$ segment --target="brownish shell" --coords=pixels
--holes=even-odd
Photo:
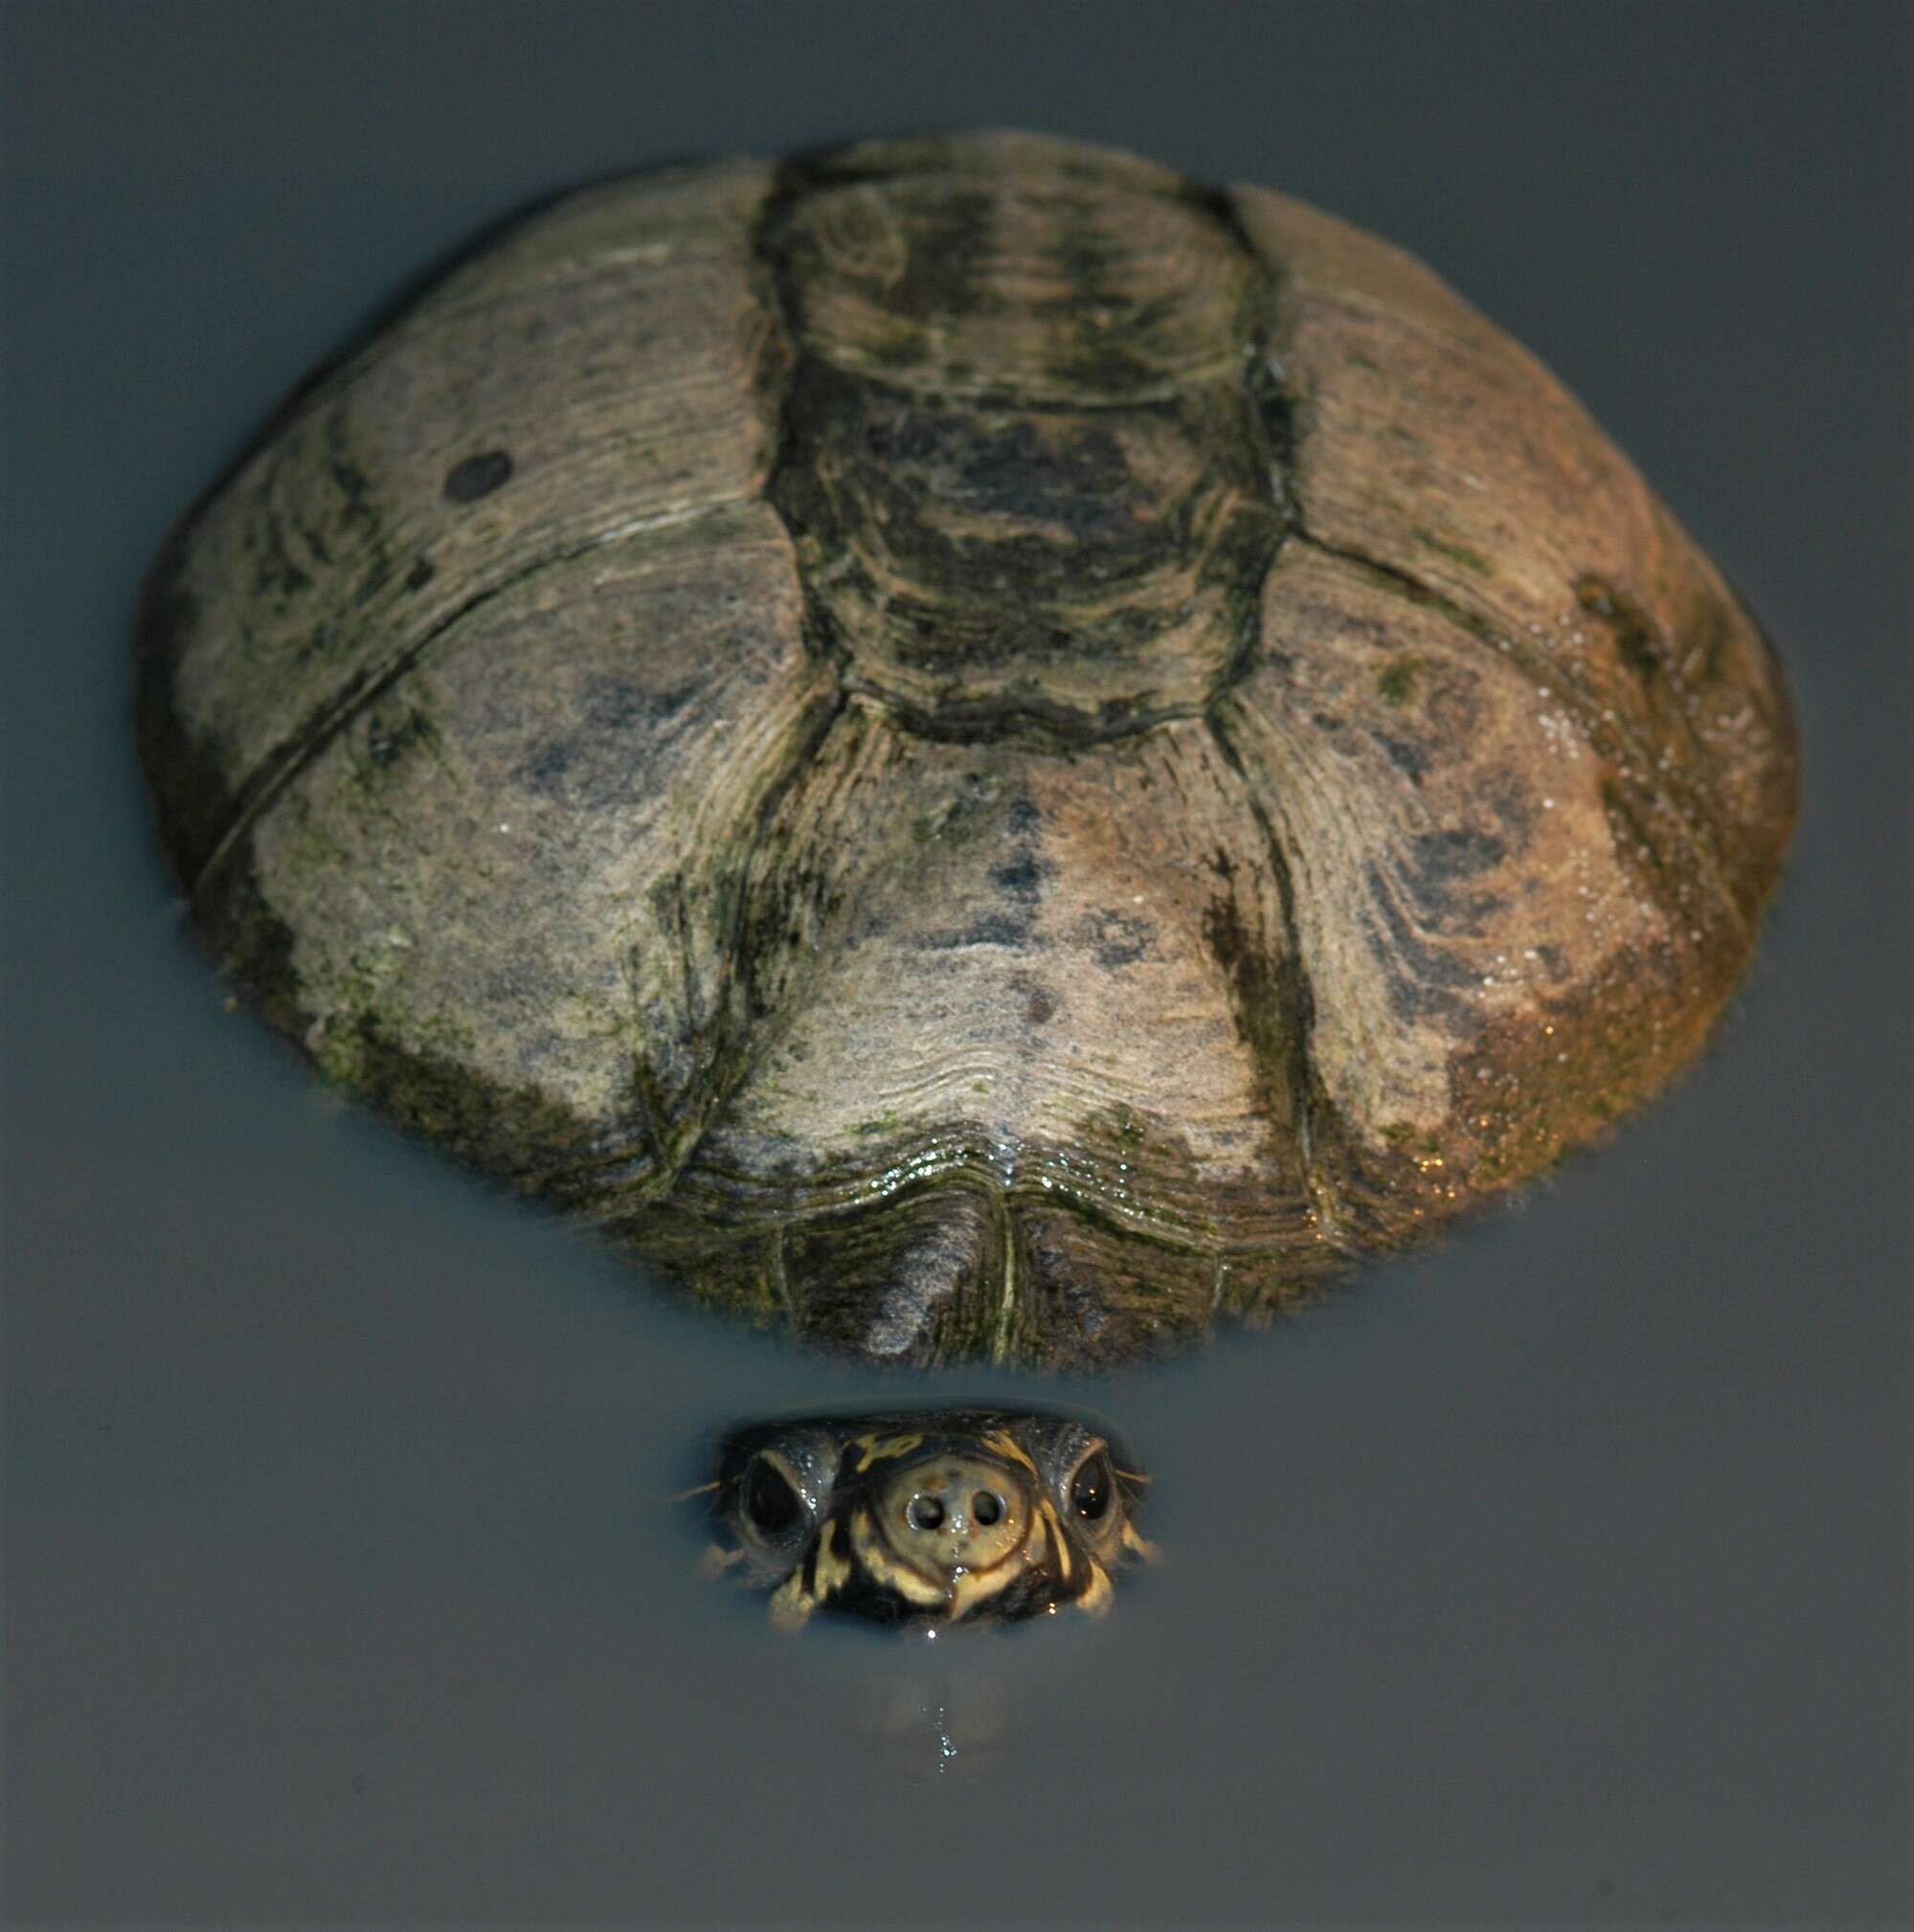
[[[1793,817],[1792,731],[1773,661],[1742,606],[1625,461],[1547,372],[1408,257],[1262,189],[1210,191],[1128,155],[1019,135],[883,141],[793,163],[725,162],[588,190],[507,232],[308,390],[183,528],[154,573],[143,632],[142,740],[169,845],[214,951],[273,1023],[395,1121],[660,1261],[703,1297],[870,1357],[1107,1362],[1283,1303],[1338,1260],[1402,1246],[1587,1140],[1690,1060],[1747,955]]]

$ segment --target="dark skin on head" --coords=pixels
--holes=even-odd
[[[822,1608],[892,1626],[1020,1621],[1072,1606],[1096,1614],[1109,1606],[1115,1578],[1130,1560],[1153,1556],[1133,1521],[1148,1479],[1096,1427],[1075,1416],[1036,1410],[926,1408],[790,1419],[741,1425],[727,1431],[718,1448],[716,1475],[688,1497],[708,1506],[714,1539],[707,1560],[713,1571],[769,1595],[773,1622],[796,1629]]]

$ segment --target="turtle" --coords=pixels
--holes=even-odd
[[[1115,1580],[1136,1561],[1156,1561],[1156,1548],[1138,1534],[1136,1516],[1150,1479],[1103,1427],[1080,1416],[1045,1408],[936,1407],[786,1418],[734,1426],[719,1438],[715,1477],[683,1498],[707,1500],[713,1533],[705,1566],[766,1594],[774,1625],[799,1629],[822,1607],[880,1624],[935,1629],[961,1621],[1013,1623],[1070,1607],[1094,1615],[1109,1608]]]
[[[1099,1369],[1306,1305],[1360,1260],[1409,1247],[1593,1141],[1693,1062],[1749,955],[1795,817],[1795,732],[1777,658],[1741,598],[1560,382],[1409,255],[1304,203],[1257,187],[1211,188],[1127,152],[1026,133],[878,138],[794,156],[679,166],[577,190],[498,231],[300,391],[176,528],[148,575],[138,625],[138,735],[166,845],[205,944],[238,992],[336,1088],[659,1270],[696,1301],[865,1362]]]

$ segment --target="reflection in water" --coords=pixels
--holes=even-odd
[[[709,1569],[769,1593],[774,1622],[795,1629],[822,1608],[919,1629],[987,1619],[1017,1622],[1070,1606],[1097,1614],[1109,1606],[1115,1578],[1130,1559],[1151,1554],[1133,1521],[1148,1479],[1108,1435],[1078,1417],[1041,1410],[925,1408],[740,1425],[723,1437],[714,1478],[692,1494],[709,1508],[714,1539],[705,1559]]]
[[[876,1676],[859,1686],[853,1704],[853,1726],[859,1738],[900,1774],[919,1780],[972,1779],[1000,1765],[1011,1750],[1010,1697],[1002,1678],[980,1670],[950,1667],[935,1655],[939,1648],[935,1626],[922,1630],[911,1648],[911,1672]]]

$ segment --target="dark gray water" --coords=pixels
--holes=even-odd
[[[1900,7],[1601,5],[898,10],[647,7],[16,4],[6,14],[6,662],[7,1906],[12,1923],[435,1923],[1906,1922],[1909,1772],[1907,19]],[[696,1437],[735,1414],[920,1393],[804,1360],[648,1298],[591,1249],[327,1100],[250,1021],[223,1014],[151,851],[129,750],[126,630],[138,575],[168,523],[294,379],[429,259],[528,197],[609,169],[918,124],[1040,125],[1300,192],[1423,253],[1576,387],[1764,613],[1794,672],[1803,724],[1807,810],[1784,898],[1714,1056],[1669,1102],[1542,1194],[1294,1326],[1092,1385],[945,1377],[941,1390],[1087,1404],[1119,1421],[1158,1476],[1147,1528],[1167,1554],[1108,1617],[934,1645],[821,1628],[793,1642],[691,1575],[696,1544],[664,1503]]]

